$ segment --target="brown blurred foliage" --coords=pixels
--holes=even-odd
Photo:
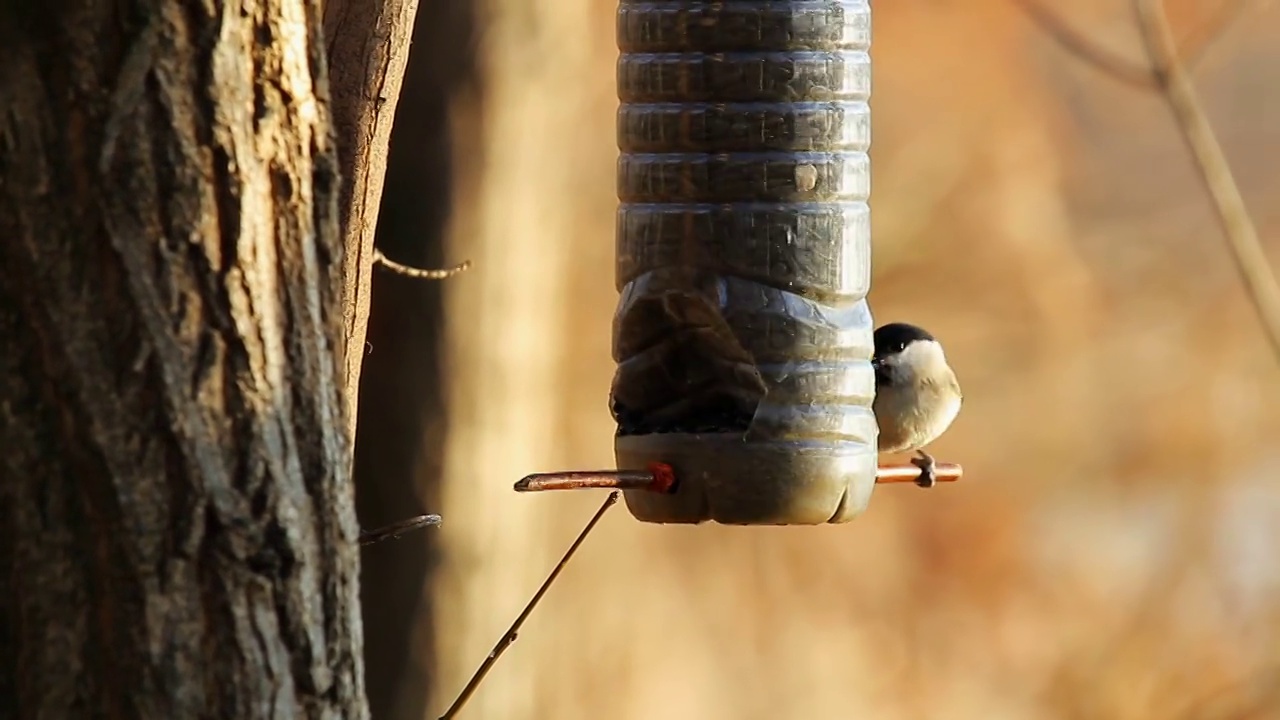
[[[1160,98],[1115,82],[1065,53],[1005,0],[903,0],[875,5],[873,310],[879,322],[908,318],[942,337],[966,391],[966,409],[933,453],[966,466],[965,481],[926,493],[907,486],[880,488],[867,514],[849,525],[805,528],[668,527],[640,524],[619,509],[609,516],[466,709],[474,718],[1020,718],[1280,718],[1280,461],[1277,363],[1258,331],[1199,180]],[[476,264],[445,287],[441,382],[447,426],[438,493],[445,524],[438,535],[440,568],[413,636],[432,681],[402,691],[428,696],[426,717],[446,706],[601,498],[597,495],[515,496],[510,484],[528,472],[612,464],[609,335],[613,309],[614,5],[584,0],[493,0],[475,8],[477,81],[449,104],[452,198],[445,257]],[[1264,239],[1276,237],[1280,174],[1280,12],[1257,6],[1220,38],[1196,69],[1197,83]],[[1128,3],[1092,1],[1060,5],[1076,27],[1136,61],[1143,60]],[[1184,30],[1209,15],[1214,1],[1170,2],[1174,26]],[[429,467],[418,482],[434,487]]]

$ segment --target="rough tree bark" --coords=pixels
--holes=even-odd
[[[338,163],[331,136],[318,4],[312,0],[187,1],[69,0],[0,4],[0,649],[0,717],[210,718],[365,717],[355,520],[337,346],[342,340],[342,248],[337,219]]]

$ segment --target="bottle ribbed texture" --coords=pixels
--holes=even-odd
[[[875,425],[870,408],[875,385],[871,368],[872,322],[865,300],[870,281],[869,169],[870,9],[866,2],[621,2],[617,15],[618,64],[617,283],[621,296],[615,320],[613,410],[619,426],[619,465],[655,460],[684,462],[697,477],[691,496],[671,501],[627,495],[636,517],[667,522],[821,522],[847,519],[860,510],[874,477]],[[840,487],[856,485],[859,498],[847,498]],[[761,496],[754,510],[742,502]]]

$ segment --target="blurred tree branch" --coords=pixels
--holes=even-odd
[[[1134,7],[1148,60],[1147,66],[1138,65],[1100,46],[1071,27],[1037,0],[1013,0],[1038,26],[1068,51],[1112,77],[1130,85],[1159,92],[1168,104],[1184,140],[1192,155],[1221,223],[1232,257],[1274,353],[1280,359],[1280,291],[1228,162],[1195,92],[1188,70],[1230,23],[1238,17],[1247,4],[1242,0],[1224,0],[1211,20],[1189,35],[1179,52],[1161,0],[1134,0]]]
[[[1161,0],[1133,0],[1144,42],[1158,83],[1200,171],[1201,177],[1213,201],[1239,272],[1276,354],[1280,358],[1280,290],[1225,155],[1197,98],[1191,79],[1179,60]],[[1244,5],[1233,0],[1226,5]]]
[[[1131,60],[1099,44],[1071,26],[1054,10],[1050,10],[1038,0],[1013,0],[1041,29],[1067,50],[1114,79],[1135,87],[1152,90],[1161,90],[1159,73],[1155,66]],[[1175,53],[1185,68],[1194,68],[1204,56],[1213,43],[1232,22],[1238,18],[1248,4],[1242,0],[1224,0],[1218,7],[1212,19],[1189,32],[1177,46],[1181,49]]]

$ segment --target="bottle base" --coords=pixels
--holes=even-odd
[[[875,448],[857,443],[840,443],[789,441],[748,442],[739,434],[668,434],[618,436],[614,443],[618,469],[644,469],[653,461],[669,464],[675,470],[676,484],[674,491],[665,495],[636,489],[623,492],[627,508],[636,519],[644,522],[694,524],[708,521],[738,525],[811,525],[849,522],[865,510],[876,482],[877,454]]]

